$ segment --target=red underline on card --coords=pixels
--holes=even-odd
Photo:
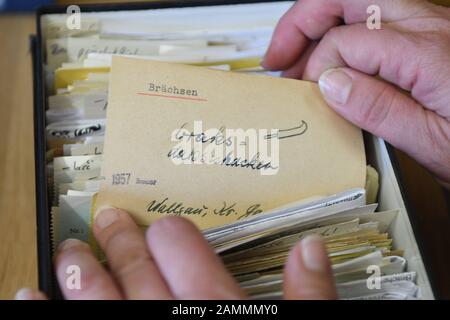
[[[158,94],[146,93],[138,92],[137,94],[139,95],[152,96],[165,98],[178,99],[185,100],[198,101],[205,102],[209,100],[202,98],[195,98],[178,96],[168,95]]]

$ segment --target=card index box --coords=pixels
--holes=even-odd
[[[40,18],[46,15],[66,13],[67,7],[54,5],[40,8],[36,12],[37,34],[30,39],[33,59],[34,109],[35,158],[37,235],[39,288],[51,298],[59,298],[60,296],[52,265],[52,252],[50,214],[50,201],[47,188],[46,147],[45,119],[47,83],[44,70],[45,44],[43,38],[43,26]],[[421,297],[425,299],[433,299],[434,297],[431,275],[427,272],[426,254],[420,248],[420,236],[416,231],[411,208],[407,203],[405,194],[403,190],[393,147],[382,140],[366,133],[365,140],[368,162],[377,169],[380,175],[379,210],[401,208],[400,213],[392,224],[389,231],[394,241],[394,246],[405,249],[405,256],[408,262],[407,271],[417,271],[417,283],[420,289]],[[272,2],[263,0],[235,0],[227,1],[221,0],[185,1],[164,1],[130,4],[118,4],[88,5],[80,6],[81,12],[97,13],[112,11],[119,13],[123,11],[132,16],[133,10],[146,10],[165,9],[176,10],[177,8],[243,4],[250,5],[263,2]]]

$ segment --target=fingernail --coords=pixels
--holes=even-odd
[[[104,229],[106,228],[119,219],[119,215],[118,210],[112,207],[104,207],[98,209],[94,217],[95,223],[100,229]]]
[[[352,78],[348,76],[345,72],[339,69],[329,69],[320,76],[318,83],[321,91],[325,98],[333,102],[340,104],[345,104],[349,97],[352,87]]]
[[[70,238],[72,239],[67,239],[60,243],[58,247],[58,250],[61,251],[67,250],[70,248],[77,246],[83,245],[85,243],[77,239],[74,239]]]
[[[328,258],[322,238],[317,235],[313,234],[307,236],[300,241],[301,249],[301,254],[304,266],[308,269],[315,272],[323,272],[327,271],[329,262]]]
[[[15,300],[32,300],[32,297],[33,293],[32,289],[28,288],[20,288],[22,289],[18,290],[15,296]]]

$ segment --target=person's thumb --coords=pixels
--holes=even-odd
[[[285,266],[283,283],[285,299],[306,300],[311,300],[336,299],[337,297],[333,276],[330,263],[324,243],[320,236],[316,235],[309,235],[299,242],[291,251]]]
[[[447,138],[442,129],[447,125],[446,120],[431,111],[424,108],[412,98],[394,86],[379,79],[349,68],[336,68],[325,71],[319,78],[319,87],[326,101],[335,111],[354,124],[384,139],[394,146],[404,151],[417,160],[434,173],[439,178],[445,181],[450,181],[450,171],[449,154],[446,145]]]

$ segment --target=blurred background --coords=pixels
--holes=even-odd
[[[0,0],[0,10],[3,11],[24,11],[33,10],[40,5],[42,5],[54,3],[54,1],[48,0]]]
[[[33,134],[33,102],[31,56],[29,50],[29,36],[35,33],[35,19],[33,12],[38,6],[53,3],[68,5],[73,4],[120,2],[125,1],[105,0],[90,1],[86,0],[0,0],[0,181],[0,299],[13,299],[16,291],[22,287],[37,288],[36,236]],[[437,291],[440,296],[450,299],[450,260],[449,256],[450,240],[450,201],[449,196],[422,167],[401,152],[396,152],[404,185],[410,203],[415,210],[409,212],[417,223],[417,228],[429,270],[435,281]],[[435,3],[450,6],[450,0],[436,0]]]
[[[80,0],[76,1],[64,0],[0,0],[0,11],[6,12],[10,12],[17,11],[15,12],[33,11],[38,7],[42,5],[51,4],[77,4],[100,3],[108,3],[131,2],[148,2],[148,0],[121,1],[115,0],[98,0],[94,1],[90,0]]]

